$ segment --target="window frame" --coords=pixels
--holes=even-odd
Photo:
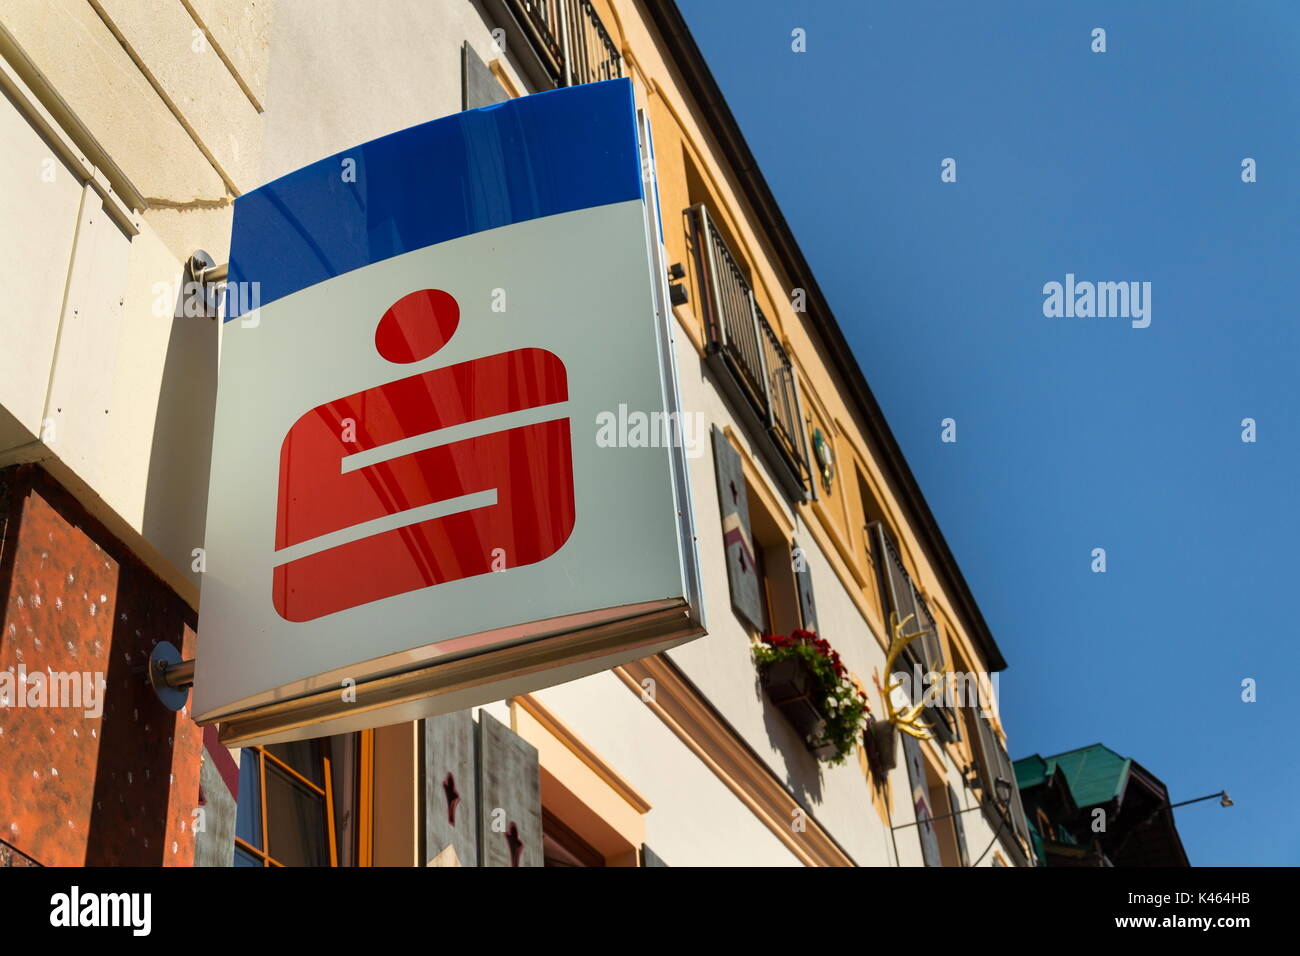
[[[255,758],[261,850],[236,833],[233,848],[258,861],[263,868],[285,868],[290,865],[274,857],[270,852],[269,837],[272,825],[268,813],[267,786],[267,763],[323,800],[326,851],[329,867],[338,867],[338,839],[335,816],[335,797],[333,783],[332,748],[330,738],[319,738],[308,741],[317,749],[313,759],[319,759],[323,784],[317,784],[270,750],[274,745],[255,745],[242,748],[240,757],[242,769],[244,760]],[[362,785],[367,778],[364,756],[359,766],[358,802],[363,805],[366,787]],[[358,834],[363,844],[365,830],[358,826]],[[358,817],[363,823],[368,814],[362,812]],[[358,851],[358,861],[363,866],[362,855]]]

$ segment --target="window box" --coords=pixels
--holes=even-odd
[[[759,669],[761,684],[772,702],[802,736],[809,751],[819,760],[835,765],[844,763],[861,742],[865,708],[865,695],[850,677],[831,646],[813,632],[796,630],[788,637],[767,634],[754,647],[754,657]]]
[[[772,702],[792,725],[806,740],[813,741],[819,740],[825,728],[826,718],[817,701],[821,694],[820,684],[808,665],[801,658],[788,658],[763,667],[761,673],[762,684]]]

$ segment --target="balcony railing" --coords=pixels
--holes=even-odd
[[[526,32],[545,69],[556,86],[568,86],[622,77],[622,58],[589,0],[507,0],[507,4]]]
[[[686,210],[692,225],[694,249],[711,360],[722,368],[723,387],[735,397],[740,409],[767,444],[781,466],[779,476],[789,495],[802,501],[815,486],[811,480],[808,451],[796,378],[791,360],[756,301],[750,284],[702,203]]]

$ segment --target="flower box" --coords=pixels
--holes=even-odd
[[[830,644],[812,632],[797,629],[788,636],[764,634],[753,646],[753,656],[759,670],[761,683],[771,701],[804,739],[805,746],[819,760],[834,765],[844,764],[861,742],[863,721],[866,715],[866,694],[851,676]]]
[[[808,741],[819,741],[825,728],[826,720],[819,704],[819,698],[823,693],[815,675],[804,661],[798,658],[789,658],[771,663],[762,669],[762,683],[771,701],[802,736]]]

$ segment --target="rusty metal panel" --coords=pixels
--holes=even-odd
[[[193,812],[197,804],[202,737],[186,711],[167,711],[135,668],[145,663],[158,640],[172,641],[187,658],[194,655],[194,612],[37,466],[23,466],[10,473],[9,509],[0,556],[0,671],[9,672],[10,706],[0,707],[0,764],[5,776],[0,791],[0,838],[42,865],[190,865],[194,858]],[[26,677],[22,704],[15,698],[18,676]],[[50,678],[32,680],[37,674],[58,676],[59,693]]]

